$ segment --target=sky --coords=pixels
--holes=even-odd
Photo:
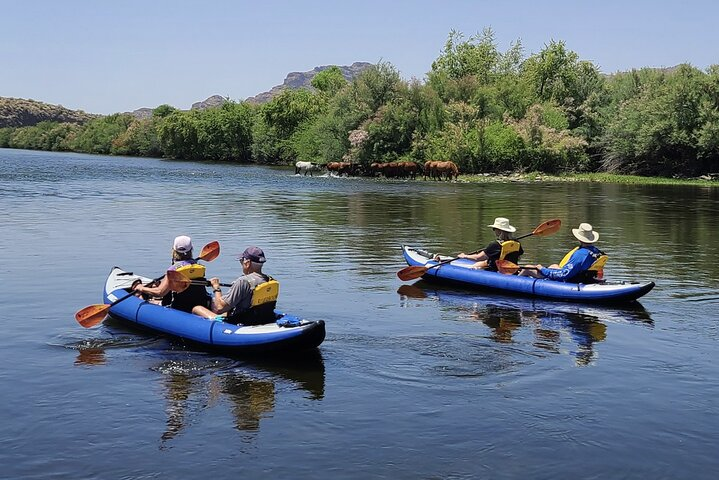
[[[499,51],[505,51],[518,39],[523,44],[525,57],[538,52],[552,40],[562,41],[583,60],[590,60],[605,74],[644,67],[667,67],[687,62],[701,70],[719,62],[719,1],[713,0],[442,0],[283,1],[279,0],[234,1],[138,0],[0,0],[0,96],[32,99],[93,113],[108,114],[167,104],[184,110],[215,93],[239,102],[282,83],[288,72],[309,70],[322,65],[349,65],[356,61],[392,63],[404,79],[424,79],[434,60],[440,55],[451,29],[470,37],[488,27],[493,30]]]

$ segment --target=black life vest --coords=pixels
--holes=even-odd
[[[171,292],[163,298],[163,305],[168,305],[172,308],[190,313],[194,307],[200,305],[209,308],[211,298],[208,293],[205,285],[192,284],[188,288],[181,292]],[[206,282],[205,275],[205,266],[198,264],[188,264],[176,268],[176,271],[182,274],[191,280],[198,280]]]

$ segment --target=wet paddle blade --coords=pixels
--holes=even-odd
[[[497,260],[496,263],[499,272],[503,274],[514,274],[519,271],[520,267],[516,264],[507,260]]]
[[[425,274],[429,268],[424,266],[408,266],[396,273],[399,279],[403,281],[408,281],[419,278]]]
[[[191,280],[181,273],[173,270],[167,270],[167,276],[168,282],[171,290],[178,293],[182,292],[188,288],[192,284]]]
[[[212,241],[203,247],[200,254],[201,255],[197,258],[205,261],[210,262],[218,257],[220,253],[220,245],[218,241]]]
[[[90,328],[97,325],[103,321],[109,311],[110,305],[95,304],[86,307],[78,311],[75,315],[76,321],[82,326],[86,328]]]

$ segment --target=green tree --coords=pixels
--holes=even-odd
[[[162,151],[165,156],[172,158],[177,158],[188,159],[199,158],[200,152],[198,138],[198,124],[197,111],[187,112],[176,111],[161,119],[158,126],[158,132]]]
[[[167,104],[163,104],[153,109],[153,117],[163,118],[171,114],[177,110],[176,108],[171,106]]]
[[[261,106],[258,113],[258,117],[253,130],[254,142],[252,149],[254,158],[261,163],[291,163],[298,157],[297,146],[293,136],[304,129],[311,122],[327,108],[326,100],[323,95],[311,92],[305,89],[293,90],[287,89],[275,97],[269,102]]]
[[[143,120],[136,120],[132,122],[125,132],[120,134],[113,140],[111,148],[111,153],[115,155],[127,155],[155,157],[163,155],[157,130],[157,122],[153,119],[145,119]]]
[[[494,34],[491,28],[485,28],[481,34],[474,35],[465,41],[462,33],[455,30],[451,30],[442,53],[433,63],[431,73],[446,75],[448,78],[456,80],[471,76],[476,78],[479,85],[486,85],[492,83],[497,72],[501,57],[496,45]]]
[[[311,82],[311,85],[318,90],[326,95],[333,96],[342,88],[348,84],[347,80],[344,77],[339,67],[335,66],[330,66],[330,67],[317,73],[313,78]]]
[[[124,133],[132,122],[133,118],[129,115],[121,114],[115,114],[108,116],[99,118],[88,122],[75,138],[72,144],[72,150],[88,153],[111,154],[112,143],[115,138]]]
[[[200,156],[205,159],[224,161],[235,161],[246,162],[251,160],[253,112],[251,107],[245,103],[225,102],[221,107],[204,110],[197,117],[198,151]]]

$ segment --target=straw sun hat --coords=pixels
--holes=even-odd
[[[596,242],[599,238],[599,233],[593,231],[592,225],[585,223],[581,223],[578,228],[572,230],[573,235],[580,241],[586,243],[592,243]]]
[[[516,231],[516,228],[510,225],[509,220],[506,218],[500,217],[496,217],[493,225],[487,225],[489,227],[501,230],[507,232],[512,233]]]

